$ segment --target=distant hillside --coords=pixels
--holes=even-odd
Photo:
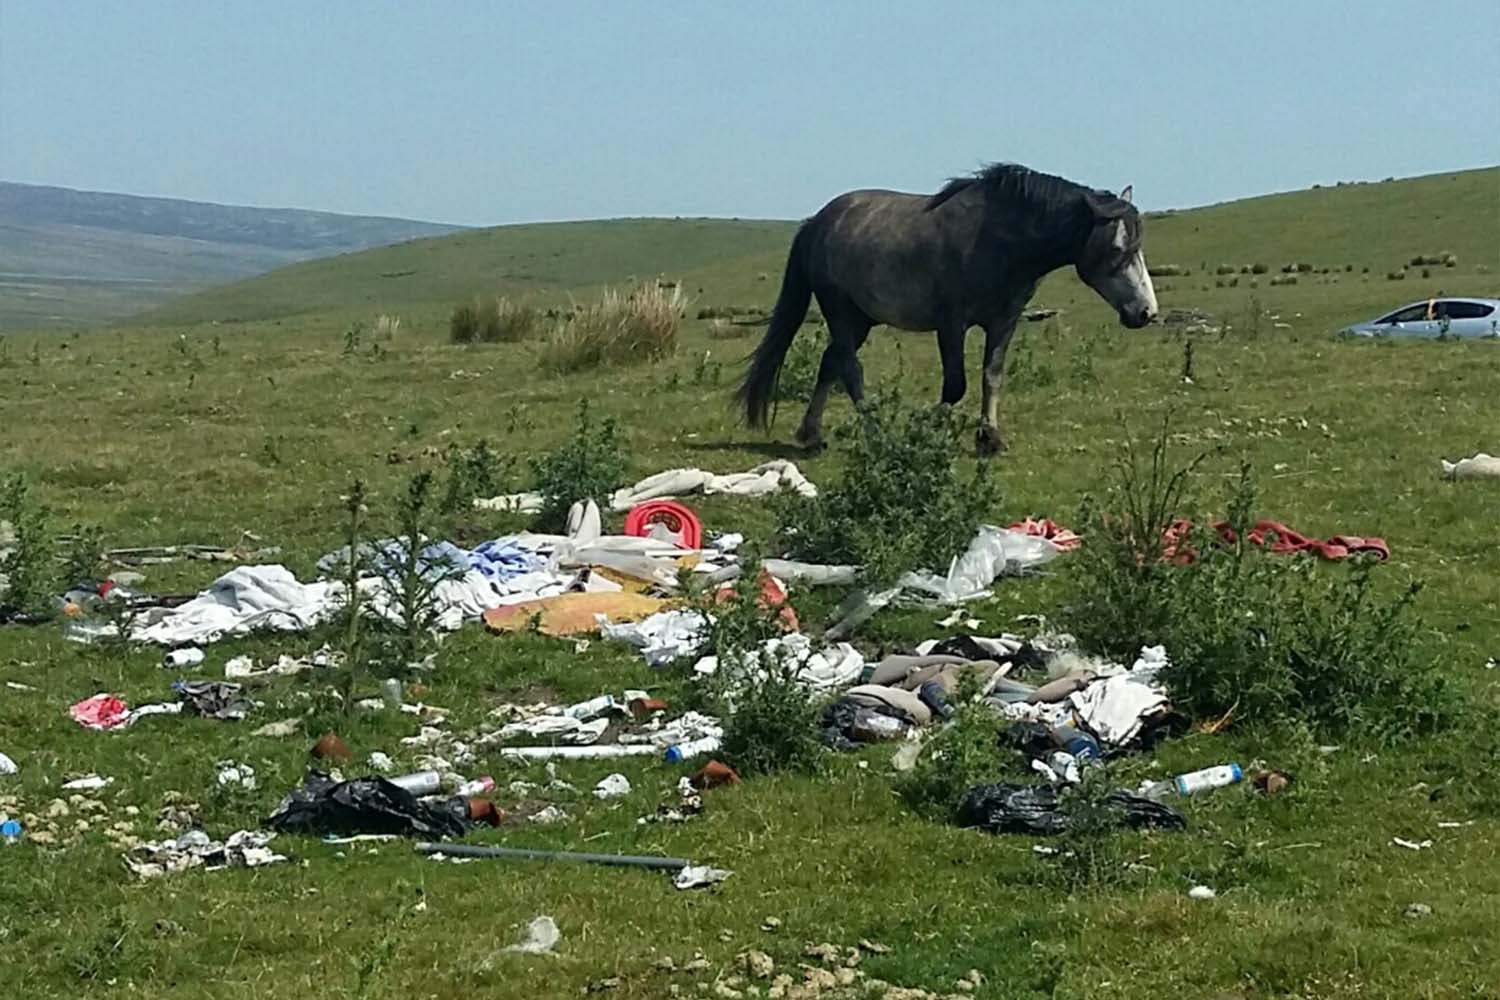
[[[209,321],[250,321],[327,312],[375,311],[439,313],[459,301],[480,294],[522,295],[539,301],[557,301],[592,291],[601,285],[657,275],[679,278],[699,304],[770,305],[776,294],[794,223],[716,219],[626,219],[609,221],[511,226],[476,230],[300,264],[187,297],[139,317],[141,323],[188,324]],[[1382,275],[1418,254],[1457,253],[1464,274],[1473,275],[1478,265],[1500,273],[1500,167],[1409,179],[1304,190],[1148,216],[1146,246],[1150,263],[1186,265],[1196,277],[1190,284],[1212,283],[1216,266],[1265,264],[1273,273],[1297,261],[1340,271],[1349,266]],[[1046,284],[1043,296],[1076,283],[1068,270]]]
[[[113,194],[0,182],[0,328],[82,325],[121,318],[205,287],[252,276],[299,261],[459,231],[458,227],[391,218],[356,216],[290,209],[268,209]]]

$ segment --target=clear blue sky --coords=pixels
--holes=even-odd
[[[0,0],[0,179],[246,204],[302,207],[473,224],[633,215],[806,216],[837,192],[862,185],[924,191],[987,160],[1013,160],[1110,189],[1134,183],[1138,203],[1151,207],[1183,206],[1348,179],[1415,174],[1500,163],[1500,0],[1355,0],[1275,5],[1234,2],[850,2],[624,3],[305,2]]]

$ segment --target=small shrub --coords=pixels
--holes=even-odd
[[[962,698],[951,722],[927,738],[914,768],[897,780],[897,789],[908,805],[920,814],[936,821],[952,822],[958,819],[958,808],[965,794],[976,785],[997,781],[1011,763],[1014,755],[1001,749],[1001,733],[1005,724],[996,712],[985,703]]]
[[[612,364],[641,364],[668,356],[676,350],[681,319],[686,302],[680,287],[651,281],[625,293],[612,289],[605,292],[599,302],[576,309],[570,317],[554,330],[542,350],[540,360],[544,369],[556,372],[574,372]]]
[[[1430,269],[1423,267],[1421,274],[1422,279],[1428,279],[1431,277],[1431,273]]]
[[[1406,276],[1406,273],[1404,269],[1397,269],[1392,271],[1387,272],[1386,277],[1387,281],[1398,281],[1405,280]]]
[[[516,343],[531,339],[540,328],[543,314],[535,307],[513,301],[505,297],[498,297],[483,302],[477,307],[478,317],[477,339],[486,343]]]
[[[828,338],[826,332],[819,327],[809,331],[804,331],[794,341],[786,356],[773,390],[772,399],[779,402],[799,401],[804,402],[810,400],[816,384],[823,353],[827,346]],[[834,392],[842,391],[842,382],[835,382]]]
[[[788,492],[774,496],[772,505],[796,554],[810,561],[859,565],[867,585],[889,585],[905,571],[920,568],[945,569],[953,557],[963,552],[999,501],[998,484],[991,478],[990,463],[978,462],[971,476],[960,477],[954,459],[965,447],[962,421],[950,407],[908,408],[896,392],[891,392],[865,406],[835,437],[843,462],[843,476],[812,499]]]
[[[346,557],[340,567],[342,571],[342,598],[335,616],[335,626],[339,635],[340,661],[336,687],[343,714],[348,715],[352,710],[363,664],[363,648],[362,621],[364,617],[364,598],[360,583],[364,573],[367,541],[364,534],[364,517],[367,512],[365,485],[359,480],[354,480],[341,500],[345,516],[344,531]]]
[[[1269,284],[1273,286],[1288,286],[1298,284],[1298,278],[1296,274],[1279,274],[1271,277]]]
[[[380,338],[386,340],[394,339],[401,327],[401,317],[388,314],[381,314],[377,319],[374,326],[375,335]]]
[[[355,355],[362,344],[365,331],[365,327],[363,321],[354,321],[345,331],[343,337],[343,355],[347,357]]]
[[[1419,627],[1410,614],[1418,588],[1411,586],[1393,600],[1378,599],[1373,588],[1373,565],[1365,560],[1348,567],[1322,567],[1309,558],[1274,555],[1248,541],[1256,500],[1253,478],[1245,465],[1226,502],[1227,519],[1238,541],[1227,545],[1201,516],[1189,537],[1177,539],[1170,559],[1164,541],[1165,528],[1188,514],[1188,485],[1197,461],[1174,469],[1166,459],[1167,426],[1165,422],[1144,468],[1129,445],[1104,506],[1088,504],[1083,518],[1090,544],[1072,561],[1065,624],[1086,646],[1126,660],[1146,644],[1165,644],[1172,662],[1163,674],[1176,706],[1193,718],[1216,718],[1231,714],[1243,723],[1276,725],[1303,720],[1319,735],[1334,737],[1353,732],[1390,742],[1431,733],[1451,723],[1459,710],[1454,690],[1418,646]]]
[[[737,672],[732,694],[720,710],[724,717],[724,731],[720,751],[727,763],[746,776],[781,771],[815,773],[822,768],[824,749],[820,740],[821,703],[797,677],[800,665],[788,656],[771,655],[758,650],[754,668]],[[719,673],[728,673],[739,650],[719,654]]]
[[[54,561],[56,542],[48,527],[48,511],[32,498],[29,485],[23,475],[15,474],[0,484],[0,609],[31,614],[49,614],[57,592],[57,569]]]
[[[708,323],[707,334],[711,339],[720,340],[740,339],[750,336],[754,331],[754,327],[748,324],[735,323],[725,318],[714,318]]]
[[[619,486],[625,473],[626,463],[615,421],[610,418],[596,421],[591,415],[587,398],[580,400],[574,435],[560,447],[544,457],[532,460],[536,491],[543,496],[543,506],[537,517],[538,531],[561,532],[566,526],[567,513],[574,502],[591,498],[606,506],[609,493]]]
[[[450,317],[449,330],[450,342],[461,344],[472,344],[478,337],[480,322],[479,310],[476,305],[464,303],[455,306]]]
[[[486,439],[481,439],[466,451],[457,445],[450,446],[447,457],[448,475],[444,493],[438,508],[445,513],[454,513],[471,508],[474,499],[491,497],[504,492],[504,486],[514,464],[513,457],[496,453]]]
[[[1185,265],[1167,264],[1148,266],[1148,274],[1152,277],[1177,277],[1190,275],[1190,269]]]
[[[1269,270],[1269,266],[1263,263],[1256,263],[1251,266],[1251,273],[1257,275],[1262,275],[1268,273]]]
[[[1314,267],[1312,264],[1304,262],[1299,262],[1296,266],[1296,271],[1300,274],[1310,273],[1314,271]]]
[[[1223,276],[1231,275],[1237,273],[1237,269],[1235,265],[1229,264],[1221,264],[1216,267],[1215,271],[1216,275]]]
[[[442,606],[437,597],[438,588],[445,582],[462,576],[468,568],[443,558],[435,558],[426,551],[431,531],[432,472],[424,471],[413,476],[397,499],[394,512],[396,532],[392,543],[384,547],[374,567],[392,611],[398,619],[393,651],[395,663],[404,665],[418,662],[435,644],[433,635]]]

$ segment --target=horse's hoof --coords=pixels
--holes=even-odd
[[[979,456],[993,456],[1003,453],[1006,449],[1005,444],[997,428],[990,426],[981,426],[976,433],[976,445]]]
[[[795,440],[810,454],[816,454],[826,449],[826,445],[820,432],[810,430],[806,428],[800,428],[795,435]]]

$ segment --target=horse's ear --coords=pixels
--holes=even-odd
[[[1120,200],[1129,203],[1132,201],[1133,185],[1128,185],[1120,192],[1119,196]]]
[[[1130,206],[1128,201],[1104,191],[1097,192],[1085,192],[1086,202],[1096,218],[1102,221],[1107,221],[1120,218],[1128,214]]]

